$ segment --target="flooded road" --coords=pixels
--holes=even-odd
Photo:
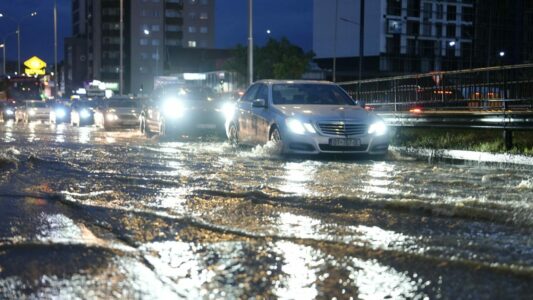
[[[269,146],[237,150],[218,138],[167,141],[145,138],[135,131],[105,132],[92,128],[73,128],[63,125],[34,124],[26,125],[0,124],[0,298],[165,299],[185,298],[380,299],[530,299],[533,292],[533,171],[530,167],[465,164],[428,163],[392,154],[385,161],[281,158],[272,155]]]

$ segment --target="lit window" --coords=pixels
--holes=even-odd
[[[202,12],[200,15],[200,19],[205,20],[209,19],[208,18],[208,13],[206,12]]]
[[[196,33],[196,27],[193,26],[189,26],[188,28],[188,32],[191,33]]]
[[[188,41],[188,47],[193,48],[197,47],[196,46],[196,41]]]
[[[160,42],[159,43],[159,39],[153,39],[152,41],[152,45],[155,46],[159,46]]]
[[[147,44],[148,46],[148,39],[142,38],[144,39],[140,39],[140,45],[146,46]]]
[[[208,33],[208,28],[204,26],[200,28],[200,32],[203,33]]]
[[[158,25],[152,25],[151,28],[152,31],[156,32],[160,31],[160,26]]]

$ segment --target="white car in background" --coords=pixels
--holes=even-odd
[[[382,158],[388,152],[389,140],[387,132],[387,127],[381,118],[358,105],[342,88],[332,82],[311,81],[263,80],[251,85],[241,99],[237,102],[233,116],[226,121],[226,132],[231,143],[252,145],[263,144],[271,141],[279,146],[280,151],[284,154],[313,154],[328,153],[351,154],[367,154]]]
[[[26,101],[23,105],[18,107],[15,112],[15,122],[18,123],[20,122],[29,123],[33,121],[48,121],[49,119],[50,109],[46,103],[42,101],[36,100],[29,100],[31,101]]]

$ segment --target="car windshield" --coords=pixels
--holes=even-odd
[[[209,101],[213,100],[214,96],[211,90],[210,89],[202,88],[184,88],[179,91],[179,96],[177,97],[184,99],[194,101]]]
[[[77,106],[82,107],[88,107],[92,108],[96,107],[97,104],[96,101],[81,101],[79,102],[78,102]]]
[[[273,103],[279,105],[279,104],[300,105],[356,105],[354,101],[340,88],[338,86],[327,84],[291,84],[274,84],[272,87],[272,91]]]
[[[128,100],[110,100],[108,103],[108,107],[114,108],[112,107],[119,108],[134,108],[136,107],[136,103],[134,101]]]
[[[45,108],[46,106],[47,105],[43,102],[27,102],[27,106],[29,107],[38,108]]]

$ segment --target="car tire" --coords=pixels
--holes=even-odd
[[[160,123],[159,129],[159,134],[161,137],[165,137],[167,134],[166,121],[163,119]]]
[[[271,131],[270,135],[269,140],[274,143],[276,149],[275,153],[280,155],[283,154],[283,149],[284,147],[282,138],[281,133],[278,127],[276,125]]]
[[[238,131],[237,126],[233,123],[232,122],[229,126],[228,131],[228,140],[230,144],[234,146],[238,145]]]

